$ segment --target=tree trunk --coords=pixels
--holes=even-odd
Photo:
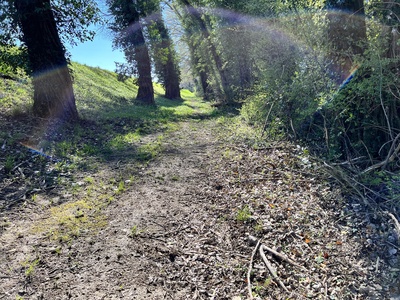
[[[201,54],[194,40],[196,38],[191,29],[186,29],[185,27],[187,39],[190,54],[191,64],[195,71],[198,75],[200,80],[200,84],[203,94],[203,99],[207,101],[207,100],[211,100],[214,96],[214,88],[210,83],[211,79],[210,78],[212,73],[210,69],[208,64],[202,61]]]
[[[151,65],[150,58],[140,22],[138,19],[133,28],[132,26],[133,30],[131,34],[132,42],[134,49],[135,60],[137,64],[138,76],[138,87],[139,85],[138,93],[136,98],[140,103],[148,105],[155,105],[154,92],[151,75]]]
[[[211,40],[210,34],[205,22],[202,18],[200,11],[196,8],[192,6],[188,0],[180,0],[181,4],[184,6],[188,16],[194,19],[194,20],[198,25],[202,36],[204,41],[206,42],[212,58],[215,64],[218,74],[219,80],[221,84],[223,93],[223,101],[227,101],[230,97],[232,93],[228,83],[227,77],[224,69],[222,60],[214,44]]]
[[[190,22],[187,22],[190,17],[188,10],[184,8],[184,15],[181,14],[177,8],[170,6],[175,12],[182,23],[184,28],[187,43],[189,50],[190,55],[191,65],[194,69],[194,73],[199,76],[203,99],[206,100],[210,100],[213,95],[213,89],[210,84],[210,76],[211,72],[209,68],[208,64],[202,63],[201,59],[201,55],[199,52],[198,45],[196,45],[196,38],[200,38],[195,35],[195,29]]]
[[[15,4],[21,29],[23,33],[23,41],[27,47],[28,51],[29,63],[33,77],[34,97],[33,111],[35,115],[44,118],[59,118],[65,121],[73,121],[78,119],[78,113],[76,107],[71,77],[69,73],[67,61],[65,57],[65,50],[59,37],[55,20],[51,8],[50,0],[16,0]]]
[[[160,37],[159,45],[155,46],[161,50],[156,55],[153,60],[159,60],[159,63],[156,62],[156,67],[161,66],[162,70],[158,71],[162,73],[163,78],[163,82],[165,90],[165,97],[169,99],[180,99],[180,71],[176,61],[176,54],[170,37],[167,29],[164,24],[160,10],[155,14],[155,25]]]

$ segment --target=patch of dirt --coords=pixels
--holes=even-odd
[[[181,122],[181,129],[170,134],[163,142],[163,152],[147,166],[134,171],[136,179],[125,192],[115,195],[107,206],[95,207],[107,221],[107,225],[93,230],[88,227],[76,234],[75,238],[64,241],[53,240],[46,235],[32,232],[33,225],[52,217],[38,202],[26,201],[24,206],[1,214],[8,219],[0,227],[0,299],[71,299],[307,299],[397,299],[399,283],[398,242],[392,233],[389,246],[387,242],[388,236],[381,236],[388,226],[362,219],[366,214],[357,213],[357,207],[342,198],[339,190],[332,187],[317,163],[307,156],[301,148],[286,143],[255,151],[238,145],[227,145],[216,133],[216,121],[201,121]],[[112,172],[133,172],[123,160]],[[269,272],[259,251],[259,244],[277,277]],[[289,262],[271,253],[266,247],[273,248],[296,263]],[[76,211],[75,219],[83,216]],[[249,296],[249,285],[254,295]]]

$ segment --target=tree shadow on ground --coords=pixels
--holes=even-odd
[[[51,194],[56,190],[74,182],[76,174],[95,174],[102,168],[114,169],[119,163],[141,165],[145,164],[163,151],[161,144],[167,133],[175,130],[180,122],[194,120],[211,120],[225,114],[226,112],[211,108],[209,103],[194,98],[174,100],[170,100],[160,97],[156,97],[157,106],[151,107],[136,104],[124,99],[110,103],[104,103],[91,109],[87,108],[83,118],[78,124],[63,124],[56,120],[48,122],[39,120],[27,115],[15,118],[1,114],[0,135],[0,144],[2,155],[0,159],[0,214],[17,208],[36,194]]]

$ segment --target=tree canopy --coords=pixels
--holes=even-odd
[[[0,17],[2,21],[0,25],[0,43],[5,47],[19,45],[26,54],[19,57],[27,59],[26,68],[27,73],[33,76],[34,96],[33,113],[41,118],[59,118],[69,122],[78,119],[78,114],[75,101],[71,77],[68,70],[64,46],[62,40],[73,42],[77,41],[81,42],[91,38],[94,34],[88,28],[89,23],[99,21],[98,10],[95,1],[73,1],[27,0],[1,0]],[[9,59],[13,57],[3,55],[9,65],[15,65],[15,60]]]

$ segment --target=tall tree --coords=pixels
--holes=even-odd
[[[107,0],[110,10],[114,17],[114,21],[110,28],[116,33],[114,41],[115,45],[123,49],[131,74],[137,73],[138,77],[137,81],[139,89],[136,99],[142,104],[151,105],[155,105],[151,73],[151,63],[148,50],[143,33],[142,25],[140,21],[141,13],[145,15],[147,11],[144,1],[120,0]]]
[[[165,97],[169,99],[180,99],[180,72],[176,56],[176,52],[173,45],[172,40],[162,18],[161,8],[159,10],[152,14],[152,16],[148,25],[151,48],[152,49],[155,71],[165,89]]]
[[[51,7],[50,0],[15,0],[15,6],[20,26],[23,33],[23,42],[27,47],[30,67],[32,71],[34,91],[34,101],[33,110],[35,115],[45,118],[59,118],[70,121],[78,119],[78,116],[72,84],[72,80],[68,70],[67,61],[65,57],[65,50],[59,37],[55,20]]]
[[[88,25],[99,20],[97,5],[91,0],[66,0],[62,1],[38,0],[0,0],[0,43],[7,45],[18,45],[17,39],[22,42],[22,48],[27,50],[27,71],[32,75],[34,90],[34,101],[33,108],[34,114],[42,118],[59,118],[70,121],[78,119],[78,113],[76,107],[71,77],[69,73],[62,39],[72,42],[76,40],[83,41],[91,38],[95,34],[88,29]]]
[[[202,96],[204,100],[210,100],[214,93],[213,88],[211,84],[211,80],[212,72],[209,64],[204,61],[205,55],[202,55],[201,50],[201,38],[198,33],[198,30],[188,14],[187,10],[180,11],[178,7],[172,4],[171,8],[176,14],[178,18],[182,24],[184,29],[184,39],[188,46],[189,50],[191,68],[193,73],[194,73],[194,77],[198,77]],[[182,9],[182,6],[179,7]]]
[[[200,9],[194,6],[187,0],[177,0],[185,12],[185,17],[189,19],[186,23],[185,29],[192,31],[191,27],[197,28],[200,38],[197,42],[200,43],[204,43],[204,47],[202,47],[203,53],[201,54],[204,60],[209,60],[213,64],[207,68],[210,70],[214,70],[213,75],[215,81],[214,85],[222,101],[227,101],[231,98],[232,94],[228,81],[224,66],[224,63],[211,36],[209,28],[208,28],[205,16]]]

